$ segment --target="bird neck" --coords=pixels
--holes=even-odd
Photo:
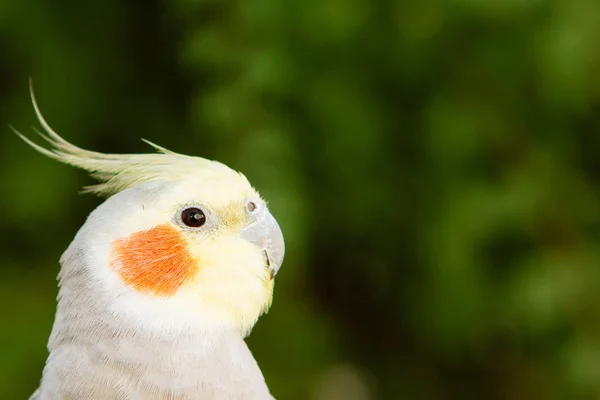
[[[134,302],[127,293],[98,282],[97,276],[89,272],[100,270],[90,263],[102,262],[102,250],[96,243],[95,252],[90,252],[90,247],[76,238],[61,259],[60,285],[56,317],[48,345],[51,354],[47,361],[41,388],[41,399],[56,398],[56,393],[71,398],[82,398],[86,396],[72,396],[72,388],[103,394],[102,398],[122,398],[123,393],[114,391],[124,386],[131,391],[126,398],[162,399],[171,398],[185,390],[187,398],[204,398],[209,394],[225,399],[271,399],[263,377],[240,332],[232,327],[203,323],[202,318],[186,325],[187,318],[173,314],[171,310],[146,301]],[[151,393],[138,392],[151,389]],[[53,393],[47,397],[43,393]]]

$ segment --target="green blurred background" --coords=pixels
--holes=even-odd
[[[33,78],[40,107],[55,130],[77,145],[106,152],[150,152],[142,137],[178,152],[216,159],[244,172],[269,202],[286,235],[287,257],[277,281],[274,307],[259,321],[249,341],[275,397],[286,400],[451,399],[600,399],[600,4],[597,0],[304,0],[287,2],[271,0],[78,1],[2,0],[0,4],[0,121],[6,127],[0,129],[0,399],[26,399],[39,383],[54,313],[58,259],[90,211],[102,201],[92,196],[77,196],[80,187],[93,182],[84,173],[56,163],[32,151],[6,128],[9,122],[33,138],[34,115],[28,97],[28,77]]]

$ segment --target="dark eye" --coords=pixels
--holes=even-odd
[[[257,207],[256,203],[252,202],[254,201],[249,201],[246,206],[247,206],[248,211],[251,213],[255,211]]]
[[[195,227],[193,228],[201,227],[206,221],[206,217],[203,211],[198,208],[189,208],[182,211],[181,218],[184,224],[190,227]]]

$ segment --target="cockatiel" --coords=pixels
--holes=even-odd
[[[247,400],[272,399],[262,374],[244,340],[259,317],[270,308],[275,276],[284,258],[284,239],[278,224],[257,192],[243,175],[218,162],[174,153],[151,143],[160,153],[127,155],[105,154],[84,150],[69,143],[52,130],[41,115],[32,92],[32,103],[46,134],[39,134],[53,146],[48,151],[15,131],[19,136],[40,153],[59,161],[89,171],[100,183],[86,190],[109,198],[91,213],[60,260],[58,306],[48,346],[49,354],[39,388],[29,400],[59,400],[112,399],[155,400],[164,399]]]

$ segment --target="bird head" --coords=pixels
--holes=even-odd
[[[61,259],[61,284],[60,301],[75,305],[86,304],[93,309],[104,308],[117,319],[137,320],[153,329],[234,329],[244,335],[248,334],[260,315],[269,309],[272,299],[274,279],[284,258],[284,242],[282,232],[263,199],[243,175],[218,162],[174,153],[148,142],[159,151],[151,154],[105,154],[82,149],[66,141],[52,130],[41,115],[32,93],[34,108],[46,133],[37,132],[51,145],[49,149],[36,144],[18,132],[19,136],[40,153],[59,161],[88,171],[100,183],[85,190],[109,198],[92,212]]]

